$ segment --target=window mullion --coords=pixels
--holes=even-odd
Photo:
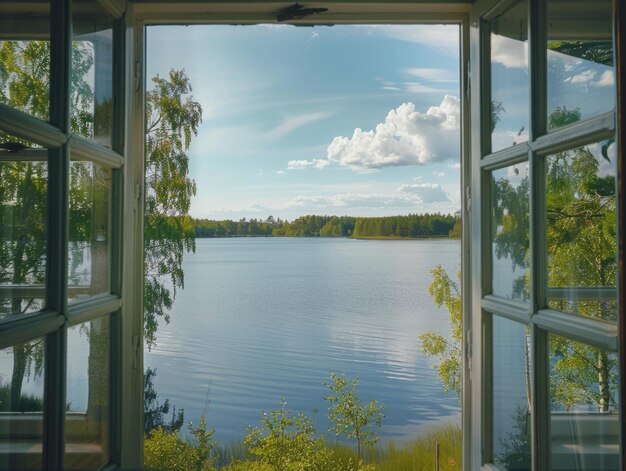
[[[47,307],[65,318],[67,311],[67,281],[69,181],[69,147],[66,143],[49,151],[48,218],[48,232],[47,295],[46,299]],[[44,469],[63,469],[65,433],[65,407],[67,339],[66,326],[62,326],[47,336],[46,347],[44,423]],[[51,28],[50,119],[52,125],[66,135],[70,133],[71,53],[71,4],[69,0],[52,1]]]
[[[546,4],[544,0],[530,0],[529,25],[529,33],[530,117],[529,139],[530,147],[528,154],[530,193],[530,245],[530,293],[531,321],[529,325],[531,346],[530,350],[532,409],[531,419],[532,427],[531,434],[532,468],[536,470],[549,469],[550,463],[550,432],[549,349],[547,333],[536,326],[532,319],[534,314],[545,306],[547,295],[547,256],[545,218],[545,159],[533,151],[533,142],[539,137],[545,134],[547,128],[546,117],[546,90],[547,82],[546,78],[547,68],[545,56],[546,40]]]

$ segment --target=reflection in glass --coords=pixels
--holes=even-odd
[[[90,162],[80,161],[72,161],[70,167],[70,215],[68,275],[69,279],[69,298],[75,300],[86,297],[109,292],[110,283],[109,274],[109,229],[110,195],[112,174],[111,170]]]
[[[551,454],[552,470],[619,470],[619,450],[617,390],[618,367],[616,354],[592,346],[555,335],[549,335],[550,353],[551,438]]]
[[[527,277],[529,228],[529,194],[528,163],[521,163],[493,171],[492,176],[491,202],[492,210],[492,294],[511,299],[525,300],[529,298]]]
[[[549,307],[583,316],[615,321],[617,317],[617,297],[616,190],[615,145],[611,139],[552,155],[547,158],[546,188],[547,192],[546,211],[547,231]]]
[[[0,16],[3,20],[0,24],[0,90],[0,103],[8,105],[43,120],[48,120],[49,114],[50,49],[49,37],[50,21],[50,2],[35,1],[31,2],[1,2],[0,7]]]
[[[111,375],[110,370],[110,318],[107,316],[90,322],[69,328],[67,344],[68,356],[67,386],[66,435],[66,452],[65,461],[66,469],[89,470],[98,468],[108,462],[108,438],[110,409],[109,388]]]
[[[492,152],[497,151],[528,140],[529,118],[529,107],[528,42],[528,0],[517,3],[511,8],[491,22],[491,128],[492,138],[491,142]]]
[[[33,144],[0,132],[0,304],[0,320],[13,315],[33,312],[42,309],[45,294],[46,250],[47,173],[47,153],[45,149],[31,147]]]
[[[529,355],[527,330],[525,325],[494,315],[492,316],[493,348],[493,461],[505,469],[530,470],[530,408]]]
[[[98,1],[75,1],[73,7],[73,60],[71,121],[73,131],[86,138],[94,140],[107,147],[111,147],[111,138],[113,114],[113,90],[112,86],[113,72],[113,20]]]
[[[21,470],[42,469],[42,443],[44,382],[43,377],[44,355],[44,339],[37,339],[26,343],[13,346],[0,351],[0,451],[0,469],[11,470]]]
[[[547,53],[548,71],[547,91],[548,99],[547,108],[549,129],[553,129],[612,110],[615,105],[614,89],[615,75],[613,61],[612,26],[612,0],[596,0],[592,2],[585,0],[550,0],[548,4],[548,34]]]

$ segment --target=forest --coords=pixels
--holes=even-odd
[[[345,216],[311,215],[302,216],[290,221],[270,216],[266,220],[258,219],[222,220],[192,219],[196,238],[285,236],[290,237],[342,237],[365,238],[390,238],[394,239],[407,238],[460,237],[460,214],[451,215],[433,214],[416,214],[369,218]]]

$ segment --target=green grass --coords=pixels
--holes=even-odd
[[[398,444],[392,441],[365,451],[364,464],[360,469],[364,471],[434,471],[436,467],[436,443],[440,444],[440,471],[455,471],[461,469],[462,437],[460,427],[452,425],[442,425],[434,427],[427,433],[421,434],[406,443]],[[356,471],[355,465],[358,461],[356,451],[349,445],[337,442],[328,442],[325,447],[332,450],[335,464],[334,471]],[[215,463],[222,467],[236,460],[240,462],[238,469],[249,469],[245,466],[246,454],[245,449],[242,443],[235,442],[221,447],[215,457]]]

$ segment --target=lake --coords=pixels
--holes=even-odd
[[[248,425],[259,425],[262,411],[280,408],[281,397],[286,399],[287,408],[315,417],[318,431],[324,432],[330,427],[325,415],[329,404],[321,398],[329,391],[322,383],[329,380],[329,371],[344,372],[347,376],[360,378],[359,395],[364,402],[376,399],[385,405],[381,437],[401,442],[437,423],[460,422],[460,406],[455,394],[446,395],[433,367],[435,363],[421,352],[420,334],[433,329],[449,336],[448,311],[436,307],[428,293],[432,269],[439,263],[454,277],[460,268],[460,242],[456,240],[358,240],[339,238],[230,238],[226,239],[197,239],[195,251],[184,258],[185,288],[178,293],[171,314],[171,324],[158,327],[156,348],[145,354],[145,367],[156,368],[155,386],[161,402],[168,398],[171,404],[184,409],[186,422],[197,423],[200,416],[206,413],[208,428],[216,428],[216,438],[224,443],[243,439]]]

